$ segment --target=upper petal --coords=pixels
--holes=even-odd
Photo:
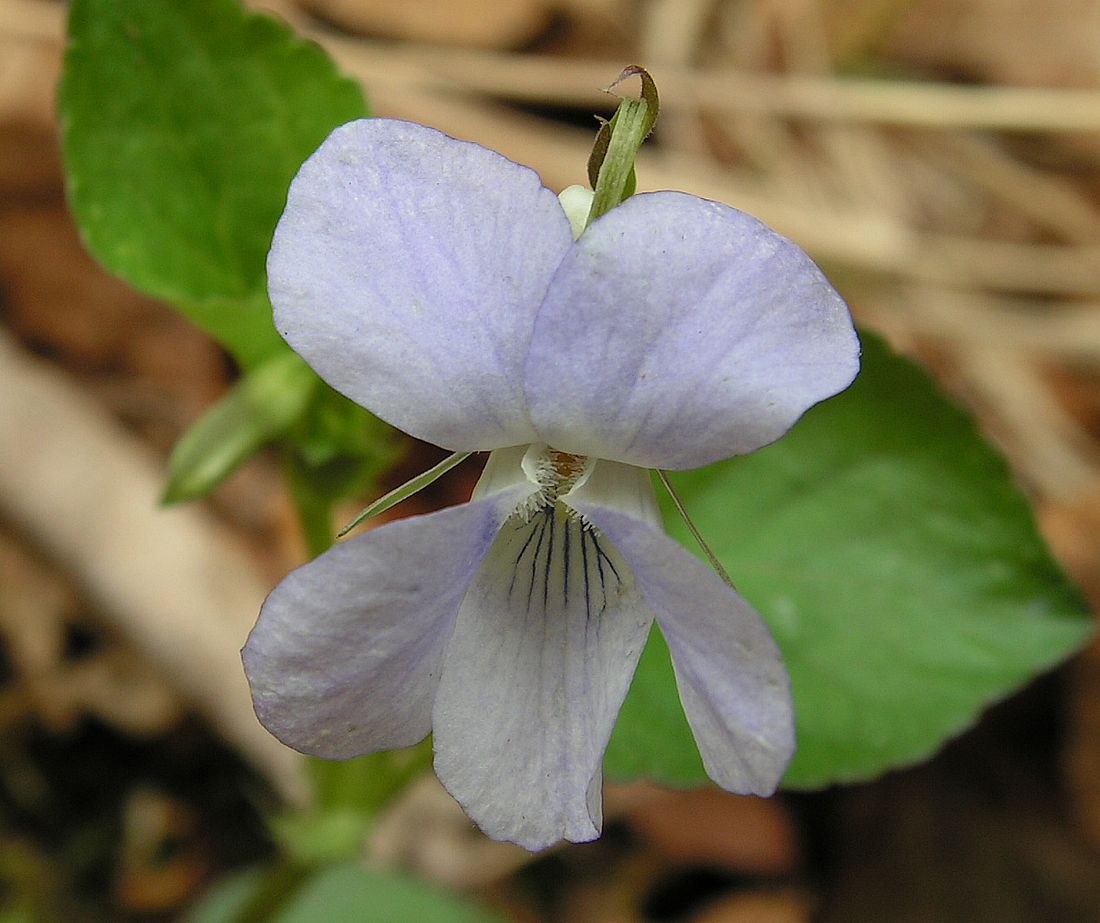
[[[505,524],[464,600],[446,656],[433,719],[436,772],[442,782],[487,835],[536,850],[564,839],[581,842],[597,837],[602,829],[601,759],[652,622],[652,613],[639,596],[626,564],[614,549],[558,504],[537,511],[528,521],[519,513]]]
[[[609,458],[645,467],[690,468],[754,450],[780,437],[807,408],[847,387],[858,371],[859,344],[844,302],[802,250],[752,217],[726,206],[675,191],[636,195],[595,221],[581,236],[556,272],[536,321],[526,369],[527,402],[540,439],[565,452]]]
[[[721,787],[734,792],[767,795],[775,790],[795,750],[793,708],[788,677],[778,648],[757,612],[709,568],[666,535],[624,513],[591,504],[576,505],[617,548],[633,572],[640,593],[653,612],[669,646],[682,703],[708,774]]]
[[[534,440],[523,395],[522,370],[535,316],[550,278],[572,241],[569,223],[555,195],[542,185],[536,173],[484,148],[409,122],[370,118],[337,128],[303,166],[291,185],[285,212],[277,227],[268,261],[269,287],[277,329],[329,384],[392,424],[417,437],[456,450],[487,449]]]
[[[431,514],[392,522],[341,543],[287,576],[269,595],[242,654],[259,720],[279,739],[302,752],[336,759],[411,745],[428,735],[444,650],[464,593],[504,519],[522,498],[523,490],[513,490]]]

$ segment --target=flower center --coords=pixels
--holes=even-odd
[[[551,505],[569,493],[588,479],[594,465],[594,458],[563,452],[544,444],[536,444],[529,448],[522,461],[523,468],[529,479],[540,487],[539,496],[542,505]]]

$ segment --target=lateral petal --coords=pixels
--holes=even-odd
[[[613,543],[632,570],[640,593],[653,612],[669,646],[682,703],[709,777],[722,787],[732,792],[768,795],[775,790],[793,754],[795,745],[793,709],[788,676],[779,650],[765,624],[752,607],[709,568],[666,535],[619,511],[588,504],[576,506]]]
[[[409,122],[368,118],[338,127],[304,165],[290,187],[286,209],[276,230],[268,262],[269,289],[277,328],[292,347],[332,386],[395,426],[419,438],[456,450],[480,450],[535,441],[523,394],[523,366],[534,319],[551,276],[572,241],[569,222],[553,192],[543,186],[536,173],[482,147]]]
[[[539,439],[564,452],[610,459],[644,467],[691,468],[754,450],[781,437],[807,408],[847,387],[858,371],[859,345],[845,304],[805,252],[755,219],[732,208],[676,191],[636,195],[598,219],[582,234],[553,277],[536,321],[526,368],[527,401]]]
[[[538,510],[527,522],[520,514],[506,522],[469,589],[448,647],[433,717],[436,772],[442,782],[486,834],[536,851],[563,839],[579,842],[594,839],[602,832],[602,756],[652,622],[652,613],[639,596],[625,562],[611,546],[558,504]]]
[[[522,499],[523,491],[516,489],[431,514],[391,522],[335,546],[287,576],[268,597],[242,653],[258,718],[276,737],[296,750],[332,759],[412,745],[430,733],[432,708],[446,647],[462,598],[505,518]]]

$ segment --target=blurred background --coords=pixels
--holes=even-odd
[[[639,189],[678,188],[750,211],[808,249],[849,300],[856,318],[926,364],[1007,455],[1057,557],[1095,603],[1100,602],[1100,4],[1089,0],[327,0],[257,2],[321,44],[364,86],[375,114],[412,119],[488,146],[537,169],[554,189],[581,181],[598,114],[610,116],[615,100],[600,91],[630,62],[648,66],[663,94],[660,125],[638,161]],[[264,812],[303,793],[300,762],[255,725],[237,654],[266,590],[304,555],[275,458],[250,463],[201,505],[158,510],[165,460],[176,438],[232,383],[236,371],[221,350],[170,310],[103,274],[82,250],[65,207],[54,111],[66,6],[54,0],[0,0],[0,920],[176,920],[222,875],[273,854]],[[532,856],[482,839],[432,780],[414,787],[384,820],[368,847],[376,862],[417,871],[522,921],[768,923],[807,921],[1100,921],[1100,647],[1095,646],[1000,706],[928,764],[848,788],[754,800],[708,791],[669,793],[639,785],[609,789],[607,833],[599,843]],[[459,474],[411,501],[417,510],[466,499],[471,476]],[[395,483],[438,457],[414,445],[394,474]]]

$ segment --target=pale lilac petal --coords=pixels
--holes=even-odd
[[[590,476],[561,499],[566,505],[576,509],[585,504],[611,508],[648,524],[659,531],[664,532],[664,521],[658,504],[649,470],[604,459],[595,459]]]
[[[411,745],[427,735],[443,657],[462,598],[501,524],[524,495],[519,489],[438,512],[389,523],[338,545],[286,577],[267,598],[242,654],[259,720],[278,738],[299,751],[332,759]]]
[[[531,442],[535,438],[526,413],[522,371],[533,322],[551,276],[572,241],[570,225],[555,195],[542,185],[536,173],[476,144],[458,141],[432,129],[402,121],[371,118],[338,127],[304,165],[290,187],[286,210],[277,228],[268,262],[269,289],[278,330],[318,373],[335,388],[395,426],[419,438],[456,450],[478,450]]]
[[[636,195],[594,222],[569,251],[554,277],[536,321],[525,375],[531,417],[541,440],[567,452],[613,459],[645,467],[690,468],[754,450],[780,437],[807,408],[847,387],[858,371],[858,343],[846,305],[802,250],[753,218],[726,206],[675,191]]]
[[[537,850],[563,839],[579,842],[596,838],[602,829],[601,763],[610,733],[652,623],[652,614],[638,595],[627,567],[615,550],[559,507],[535,513],[528,523],[518,515],[504,525],[462,605],[446,657],[433,717],[436,772],[442,782],[487,835]]]
[[[733,792],[769,795],[775,790],[794,752],[793,710],[788,677],[779,651],[766,626],[753,608],[705,565],[664,534],[631,517],[605,507],[583,504],[577,506],[616,548],[633,571],[639,591],[653,611],[669,646],[683,706],[708,774],[720,786]]]
[[[471,499],[479,499],[484,496],[518,487],[524,487],[529,491],[533,491],[537,485],[531,483],[522,467],[522,460],[528,448],[527,446],[514,446],[490,452],[482,472],[472,492]]]

